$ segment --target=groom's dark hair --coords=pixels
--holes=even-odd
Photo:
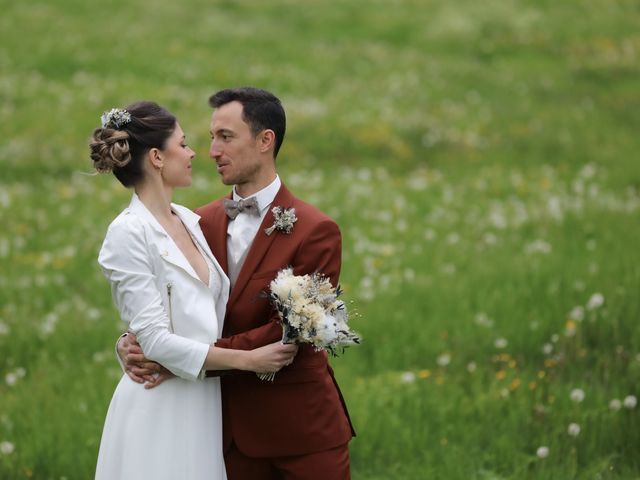
[[[209,97],[209,105],[215,109],[229,103],[236,101],[243,105],[243,113],[242,118],[249,126],[255,137],[264,129],[270,129],[274,131],[275,135],[274,158],[276,157],[282,144],[285,135],[286,125],[286,118],[284,110],[280,101],[275,95],[265,90],[253,87],[240,87],[220,90]]]

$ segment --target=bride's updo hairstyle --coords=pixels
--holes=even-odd
[[[123,109],[114,109],[102,115],[102,126],[94,130],[90,144],[90,156],[96,170],[100,173],[106,173],[113,172],[117,179],[126,187],[132,187],[143,178],[143,157],[152,148],[164,149],[168,138],[173,134],[176,126],[176,117],[156,103],[147,101],[141,101],[129,105]]]

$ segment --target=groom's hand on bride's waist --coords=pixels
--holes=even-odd
[[[126,374],[134,381],[141,384],[146,383],[147,388],[153,388],[172,375],[158,363],[148,360],[144,355],[140,346],[137,342],[136,336],[133,333],[129,332],[118,339],[117,350],[118,355],[122,361]]]

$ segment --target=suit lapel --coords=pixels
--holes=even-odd
[[[225,212],[221,202],[213,208],[208,218],[201,222],[206,239],[213,254],[218,261],[224,272],[228,275],[229,270],[228,265],[227,238],[227,231],[229,222],[229,218]],[[230,195],[224,198],[230,198]]]
[[[278,236],[283,234],[275,230],[270,236],[265,233],[265,229],[273,224],[274,218],[271,209],[275,206],[280,206],[284,208],[288,208],[292,206],[294,198],[283,184],[277,194],[262,222],[260,227],[253,241],[243,265],[232,289],[229,301],[229,309],[237,301],[251,277],[256,271],[260,263],[268,251],[270,246]]]

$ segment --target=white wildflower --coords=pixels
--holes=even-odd
[[[508,345],[508,341],[504,338],[502,337],[498,337],[500,338],[495,339],[494,343],[494,347],[498,349],[504,349]]]
[[[13,453],[15,448],[14,447],[13,443],[12,443],[8,441],[4,441],[0,442],[0,453],[4,454],[5,455],[9,455]]]
[[[413,383],[415,380],[415,375],[413,372],[407,371],[408,372],[403,372],[401,376],[401,381],[404,383]]]
[[[467,371],[470,373],[474,373],[477,369],[477,364],[474,362],[469,362],[467,365]]]
[[[587,310],[594,310],[600,307],[604,304],[604,296],[600,293],[594,293],[590,298],[588,301],[587,306],[586,305]]]
[[[545,446],[542,446],[537,449],[536,454],[539,458],[543,459],[549,456],[549,448]]]
[[[568,318],[575,321],[580,322],[584,319],[585,311],[584,312],[584,307],[580,306],[576,306],[571,309],[571,310],[568,315]]]
[[[486,313],[482,312],[481,312],[477,314],[476,313],[475,320],[474,318],[476,324],[483,327],[489,328],[493,326],[494,322]]]
[[[622,406],[622,402],[619,399],[615,398],[609,402],[609,406],[610,410],[615,411],[616,411],[620,410]]]
[[[439,366],[444,367],[450,364],[451,358],[450,354],[446,353],[440,354],[437,358],[436,362]]]
[[[577,437],[580,433],[581,429],[579,425],[576,423],[570,423],[568,427],[568,434],[573,437]]]
[[[41,326],[41,331],[44,335],[48,335],[54,332],[59,318],[57,314],[52,312],[45,316],[44,321]]]
[[[585,398],[585,394],[583,390],[578,388],[574,389],[570,392],[570,399],[575,402],[577,403],[581,403],[584,399]]]
[[[454,264],[448,263],[447,264],[443,264],[440,269],[441,272],[448,275],[454,275],[456,272],[456,267]]]
[[[494,245],[496,244],[498,239],[496,235],[490,232],[483,234],[483,240],[485,244],[490,245]]]
[[[543,346],[542,350],[545,355],[549,355],[552,353],[553,349],[553,345],[550,343],[545,343]]]
[[[436,238],[436,234],[434,230],[432,229],[427,229],[424,233],[424,239],[427,241],[432,241]]]
[[[15,373],[11,372],[9,373],[7,373],[5,377],[5,381],[8,386],[14,386],[16,383],[18,379],[18,377]]]
[[[628,409],[632,409],[636,407],[637,403],[637,398],[633,395],[628,395],[628,396],[624,398],[623,403],[624,407]]]
[[[540,253],[543,254],[549,254],[552,249],[551,245],[547,242],[541,239],[537,239],[529,243],[525,247],[525,253],[530,254]]]
[[[460,235],[454,231],[447,236],[446,240],[448,244],[453,245],[459,243],[460,239]]]

